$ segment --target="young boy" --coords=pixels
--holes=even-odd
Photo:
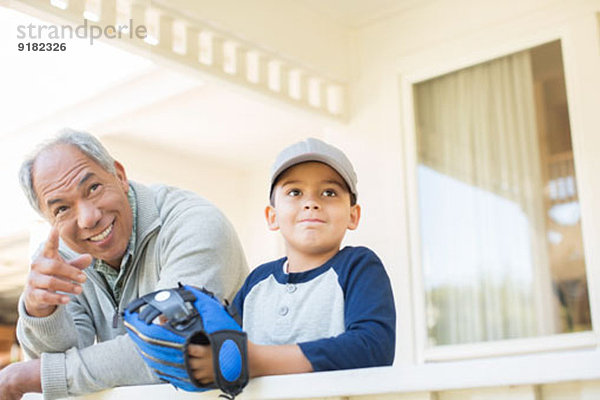
[[[393,362],[395,346],[395,308],[389,279],[379,258],[370,250],[364,247],[340,247],[346,231],[356,229],[360,219],[360,207],[357,203],[356,176],[351,163],[340,150],[317,139],[310,138],[284,149],[276,159],[271,175],[270,203],[265,212],[269,229],[280,231],[284,239],[286,257],[257,267],[248,277],[234,301],[242,317],[244,330],[248,333],[248,354],[250,377],[256,376],[389,365]],[[205,384],[213,381],[212,361],[209,346],[190,346],[191,364],[195,377]]]

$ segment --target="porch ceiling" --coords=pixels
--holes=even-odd
[[[432,0],[327,0],[300,0],[307,6],[315,11],[326,15],[338,22],[350,28],[358,28],[378,20],[417,6],[421,6],[425,3]]]
[[[289,107],[272,104],[237,91],[225,88],[213,82],[208,82],[201,86],[190,86],[189,89],[120,115],[112,119],[95,125],[91,130],[103,135],[127,137],[145,142],[150,142],[176,150],[208,156],[233,166],[242,166],[250,164],[264,163],[264,155],[274,153],[283,146],[301,136],[321,136],[327,126],[336,126],[340,123]]]

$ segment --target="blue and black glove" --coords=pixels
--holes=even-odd
[[[247,352],[247,334],[241,330],[239,323],[228,313],[229,307],[222,305],[209,291],[179,284],[178,288],[153,292],[131,302],[124,311],[125,326],[130,336],[137,346],[144,360],[159,378],[187,391],[202,391],[218,387],[232,399],[242,391],[249,379]],[[215,374],[215,384],[204,385],[194,378],[189,363],[188,346],[191,344],[210,345],[213,353],[213,366]],[[152,323],[160,316],[162,323]]]

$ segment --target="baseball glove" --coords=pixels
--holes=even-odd
[[[153,292],[131,302],[124,311],[124,322],[129,335],[136,344],[144,360],[159,378],[187,391],[202,391],[218,387],[232,399],[242,391],[249,379],[247,352],[247,335],[241,329],[239,324],[229,313],[231,307],[222,305],[209,291],[179,284],[178,288]],[[203,385],[193,377],[189,364],[188,348],[190,344],[210,345],[213,353],[213,366],[215,374],[215,384]]]

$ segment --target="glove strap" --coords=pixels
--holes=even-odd
[[[232,330],[221,330],[208,335],[213,356],[213,368],[215,375],[215,384],[220,389],[232,399],[240,393],[249,381],[247,346],[247,336],[245,332]],[[204,386],[200,382],[195,379],[186,359],[186,367],[193,383],[200,387]],[[187,350],[184,357],[188,357]]]

